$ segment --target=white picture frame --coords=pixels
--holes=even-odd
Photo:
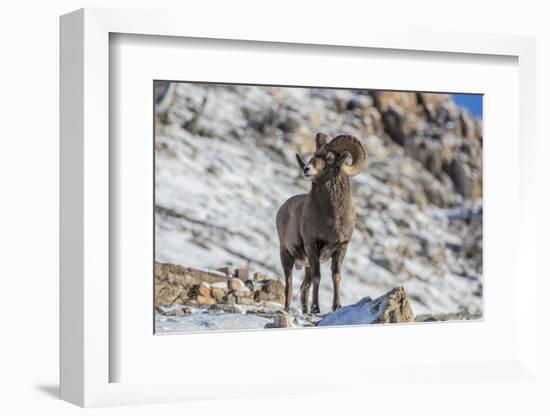
[[[399,377],[404,386],[453,380],[475,383],[485,380],[527,380],[536,377],[536,322],[532,317],[536,315],[535,224],[534,212],[535,198],[531,180],[535,167],[534,139],[535,111],[535,43],[533,38],[502,35],[447,33],[385,31],[375,27],[364,28],[348,27],[331,33],[312,25],[306,30],[290,27],[281,32],[278,24],[240,26],[237,32],[232,24],[222,19],[207,27],[199,20],[177,14],[93,9],[83,9],[61,17],[61,340],[61,398],[81,406],[103,406],[273,394],[328,392],[365,386]],[[278,43],[284,49],[286,44],[311,45],[329,45],[340,48],[366,48],[447,54],[498,55],[517,58],[519,71],[519,107],[518,205],[515,219],[518,233],[516,267],[523,272],[515,298],[514,319],[522,324],[514,328],[514,347],[490,360],[483,358],[459,363],[442,360],[437,364],[418,361],[410,378],[402,376],[400,367],[372,366],[353,368],[337,365],[319,369],[317,374],[307,373],[308,384],[279,370],[265,373],[271,388],[256,383],[230,386],[197,373],[180,380],[162,381],[148,375],[137,381],[113,380],[112,369],[121,358],[112,347],[113,331],[111,312],[117,309],[112,295],[116,290],[109,278],[113,267],[109,252],[110,234],[113,219],[110,214],[110,172],[115,168],[109,154],[110,123],[109,118],[110,81],[109,68],[110,34],[120,34]],[[344,336],[344,329],[331,329],[308,337]],[[287,335],[308,343],[304,330]],[[386,328],[379,328],[374,336],[388,335]],[[459,325],[450,325],[449,332],[461,330]],[[414,327],[401,326],[403,334]]]

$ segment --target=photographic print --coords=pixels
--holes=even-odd
[[[155,228],[154,303],[156,335],[198,332],[426,322],[483,319],[482,227],[483,217],[483,166],[482,95],[424,92],[187,82],[154,80],[154,196]]]

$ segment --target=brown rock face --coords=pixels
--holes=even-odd
[[[416,113],[419,111],[418,104],[418,94],[413,92],[409,93],[403,93],[387,91],[374,91],[375,105],[380,111],[385,112],[389,110],[393,106],[397,106],[403,109],[409,113]]]
[[[429,202],[440,207],[448,207],[455,202],[450,194],[456,192],[466,199],[475,200],[482,197],[482,130],[481,121],[455,105],[450,95],[446,94],[418,93],[402,93],[378,91],[373,93],[375,105],[381,116],[382,129],[374,130],[374,134],[387,137],[405,150],[405,155],[421,163],[423,168],[433,175],[433,183],[425,182],[421,184]],[[452,185],[451,189],[447,189],[448,182]],[[442,193],[448,194],[442,197]]]

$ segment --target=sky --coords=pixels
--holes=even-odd
[[[482,118],[483,113],[482,102],[482,94],[451,94],[456,104],[466,108],[475,116]]]

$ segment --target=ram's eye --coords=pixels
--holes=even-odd
[[[335,154],[331,152],[330,152],[328,153],[327,153],[326,157],[326,161],[330,163],[334,162],[335,158]]]

